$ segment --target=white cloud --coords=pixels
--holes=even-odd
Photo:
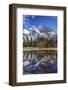
[[[27,16],[23,16],[23,20],[25,24],[27,21],[29,21],[29,18]]]
[[[31,26],[30,25],[29,20],[29,16],[25,16],[27,15],[23,16],[23,22],[25,27]]]
[[[36,16],[31,16],[33,20],[34,19],[35,19]]]
[[[42,25],[38,25],[40,26],[37,28],[41,29],[42,27]]]

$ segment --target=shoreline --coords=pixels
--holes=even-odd
[[[34,50],[39,51],[40,51],[43,50],[41,51],[48,50],[57,50],[57,48],[44,48],[32,47],[23,47],[23,51],[36,51]]]

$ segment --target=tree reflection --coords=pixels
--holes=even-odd
[[[23,57],[23,74],[37,74],[50,73],[57,73],[57,51],[26,51],[28,52],[24,52]]]

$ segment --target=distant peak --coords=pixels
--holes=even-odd
[[[29,34],[29,32],[26,28],[25,30],[24,28],[23,33],[28,34]]]

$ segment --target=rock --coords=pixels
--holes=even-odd
[[[29,62],[34,65],[35,64],[38,62],[37,59],[30,59]]]
[[[33,74],[37,74],[50,73],[56,73],[57,71],[57,63],[53,61],[55,60],[41,60],[37,62],[36,60],[32,59],[28,61],[25,61],[23,67],[24,65],[24,73],[26,74],[30,74],[28,73]]]
[[[29,61],[24,61],[23,64],[25,66],[29,65],[30,64]]]

